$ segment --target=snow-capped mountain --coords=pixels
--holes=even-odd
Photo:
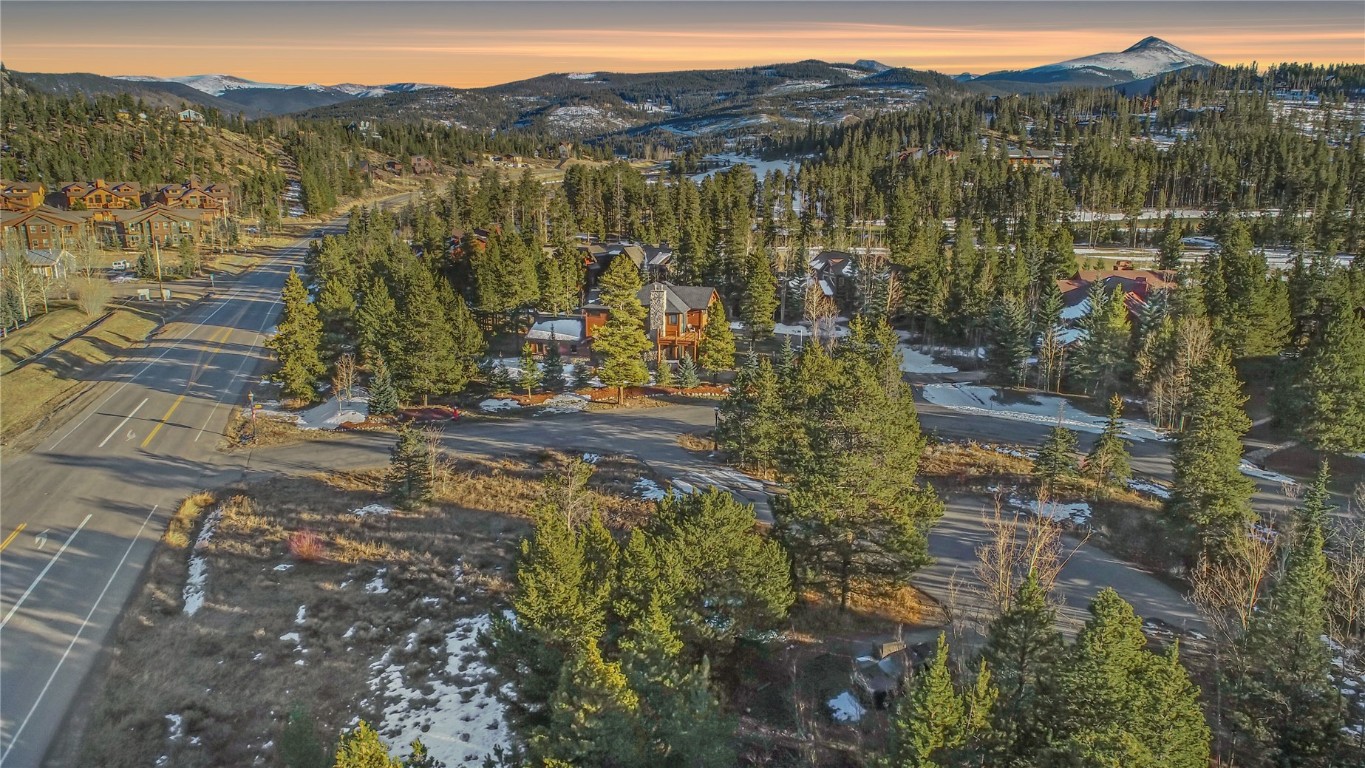
[[[1147,37],[1121,52],[1106,52],[1018,71],[998,71],[976,78],[973,82],[1027,83],[1043,85],[1105,86],[1128,83],[1192,67],[1216,67],[1215,62],[1174,45],[1157,37]]]
[[[300,85],[260,82],[224,74],[202,74],[176,77],[163,77],[134,75],[118,76],[118,80],[154,83],[179,83],[202,93],[217,97],[257,112],[269,114],[280,114],[325,106],[357,98],[374,98],[396,93],[406,93],[438,86],[410,82],[376,85],[346,83],[335,85],[323,85],[316,83]]]

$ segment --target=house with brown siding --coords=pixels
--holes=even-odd
[[[137,209],[141,207],[142,192],[140,185],[134,182],[107,182],[101,178],[90,182],[82,181],[64,183],[59,188],[68,209],[103,210],[118,210]]]
[[[435,163],[424,156],[418,155],[411,156],[411,166],[413,174],[418,175],[434,173],[436,169]]]
[[[46,187],[40,182],[7,182],[0,182],[0,209],[21,212],[32,210],[44,204],[45,197],[47,192]]]
[[[6,239],[14,236],[23,248],[33,250],[43,250],[61,247],[63,243],[76,239],[84,229],[82,220],[65,212],[46,206],[41,206],[32,210],[23,212],[5,211],[0,212],[0,233]]]
[[[153,196],[153,201],[169,208],[177,208],[211,210],[225,216],[231,196],[229,189],[225,185],[217,183],[202,184],[198,177],[193,176],[183,183],[166,185],[159,188]]]
[[[115,216],[116,234],[123,247],[133,249],[140,248],[156,242],[163,246],[175,246],[184,238],[198,240],[201,229],[201,218],[198,211],[172,209],[161,205],[154,205],[144,210],[120,212]]]
[[[684,352],[696,359],[700,341],[705,328],[711,304],[719,300],[718,292],[712,287],[700,286],[681,286],[663,282],[652,282],[644,286],[637,294],[637,298],[648,311],[646,322],[646,332],[655,345],[655,353],[669,359],[680,359]],[[584,307],[584,333],[589,339],[606,321],[610,311],[605,306],[591,302]]]

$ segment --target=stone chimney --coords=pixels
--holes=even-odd
[[[656,341],[665,328],[666,308],[666,290],[664,284],[656,281],[650,284],[649,317],[649,326],[648,330],[650,339]]]

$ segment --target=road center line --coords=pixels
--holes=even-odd
[[[149,362],[130,378],[122,383],[95,408],[47,448],[50,451],[55,450],[63,441],[69,437],[115,396],[125,388],[136,381],[143,374],[167,355],[176,349],[181,342],[190,340],[186,337],[179,338],[157,357]],[[190,330],[196,330],[205,324],[220,311],[231,304],[234,299],[244,290],[244,286],[239,286],[223,297],[223,301]],[[307,246],[299,245],[287,249],[265,266],[269,266],[291,254],[292,251],[303,251]]]
[[[252,362],[253,358],[248,355],[243,355],[243,359],[234,373],[232,379],[210,409],[208,416],[195,438],[194,442],[198,442],[213,419],[218,406],[227,396],[227,391],[235,382],[248,362]],[[250,350],[254,353],[258,345],[259,337],[265,326],[275,315],[274,309],[281,302],[277,299],[267,310],[263,319],[256,332],[256,336],[251,343]]]
[[[77,535],[85,526],[94,515],[88,513],[81,523],[68,537],[62,546],[53,556],[48,563],[33,581],[0,623],[0,629],[4,628],[16,612],[28,598],[39,583],[69,546]]]
[[[166,423],[174,412],[186,397],[186,394],[180,394],[172,404],[161,419],[143,441],[140,447],[145,449],[149,445]]]
[[[26,523],[20,523],[4,540],[0,545],[0,552],[3,552],[12,542],[26,527]]]
[[[149,398],[144,398],[141,402],[99,443],[97,447],[103,448],[114,435],[119,432],[134,415],[148,402]]]
[[[48,691],[55,678],[107,593],[141,536],[148,523],[160,505],[154,505],[130,543],[119,563],[110,575],[109,579],[77,630],[30,709],[11,738],[9,745],[0,756],[0,765],[2,765]]]

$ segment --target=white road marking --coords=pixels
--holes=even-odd
[[[70,535],[62,546],[54,555],[49,562],[33,581],[0,623],[0,629],[4,628],[16,612],[22,605],[60,557],[66,550],[77,535],[94,515],[88,513],[78,527]]]
[[[148,402],[149,398],[145,398],[112,430],[96,447],[103,448],[114,435]]]
[[[2,765],[40,704],[72,650],[114,581],[117,577],[151,518],[156,512],[160,505],[154,505],[130,543],[127,549],[101,592],[92,606],[40,692],[29,711],[11,737],[9,745],[0,756],[0,765]]]
[[[254,353],[259,344],[262,332],[266,326],[275,316],[275,308],[281,303],[278,297],[267,310],[263,319],[257,330],[252,342],[250,349]],[[198,442],[207,427],[214,417],[214,412],[227,394],[225,386],[225,391],[215,402],[211,408],[208,416],[195,438],[194,442]],[[241,376],[243,370],[247,363],[252,361],[252,357],[244,355],[243,360],[233,375],[234,381]]]
[[[49,539],[50,527],[49,529],[45,529],[40,533],[35,536],[35,547],[39,550],[44,549]]]
[[[181,342],[189,340],[185,337],[178,339],[157,357],[149,362],[129,379],[125,381],[83,418],[74,425],[64,434],[48,447],[48,451],[55,450],[63,441],[69,437],[115,396],[176,348]],[[220,311],[231,304],[234,298],[245,290],[245,287],[238,287],[223,297],[221,304],[190,329],[196,330],[205,324]],[[287,249],[264,266],[272,265],[284,258],[293,251],[304,251],[307,247],[300,245]]]

